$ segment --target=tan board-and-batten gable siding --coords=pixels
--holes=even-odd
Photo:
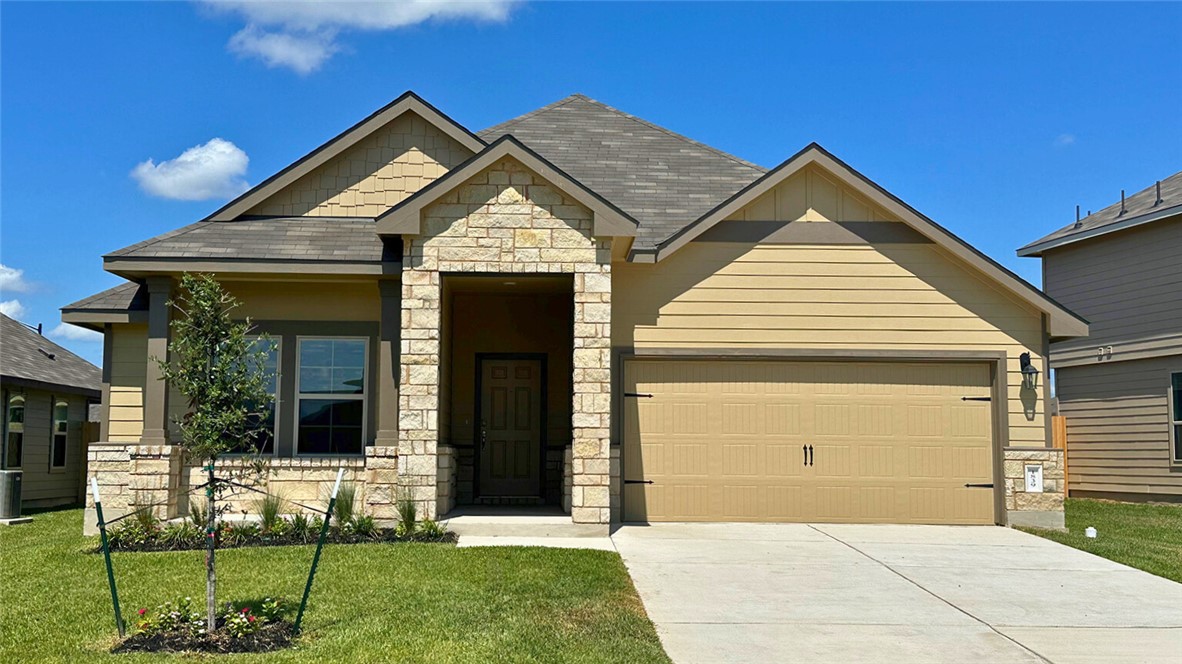
[[[406,112],[340,155],[327,162],[246,212],[246,216],[309,216],[376,217],[470,157],[471,151],[414,113]]]
[[[708,234],[657,264],[617,264],[613,273],[613,347],[625,349],[725,349],[733,353],[796,349],[805,350],[914,351],[917,355],[955,352],[1007,355],[1007,405],[1010,446],[1046,446],[1044,390],[1040,389],[1035,399],[1022,390],[1018,355],[1029,351],[1037,368],[1044,371],[1042,313],[1004,292],[933,244],[911,241],[820,244],[710,241]],[[779,221],[792,225],[874,221],[894,226],[889,215],[866,204],[815,168],[786,179],[775,191],[725,222],[739,225],[756,221]]]

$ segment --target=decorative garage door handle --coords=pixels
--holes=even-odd
[[[994,483],[966,483],[964,486],[967,488],[994,488]]]
[[[626,479],[622,482],[625,484],[652,484],[655,482],[651,480],[628,480]]]
[[[803,445],[802,450],[804,457],[804,466],[809,466],[813,465],[813,446],[809,445]]]

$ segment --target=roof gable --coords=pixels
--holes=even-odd
[[[660,261],[719,223],[760,199],[790,178],[811,168],[818,168],[869,203],[909,226],[1006,290],[1046,314],[1050,322],[1049,332],[1053,337],[1086,336],[1088,327],[1086,322],[1038,289],[896,197],[819,146],[813,143],[725,201],[714,209],[663,242],[649,254],[649,260]],[[641,259],[645,253],[633,250],[632,260]]]
[[[450,192],[466,183],[470,179],[505,158],[512,158],[593,212],[593,234],[597,236],[635,237],[638,222],[623,211],[564,172],[510,135],[505,135],[490,145],[483,151],[377,218],[377,233],[385,235],[419,235],[422,231],[422,211],[428,206],[440,200]]]
[[[208,216],[205,221],[231,221],[247,214],[293,215],[309,213],[340,216],[344,210],[387,208],[386,200],[406,198],[410,186],[423,184],[422,180],[484,148],[482,140],[410,91]],[[358,216],[375,216],[357,212]]]

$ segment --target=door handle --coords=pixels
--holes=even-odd
[[[808,445],[802,445],[803,463],[804,467],[809,465],[808,460]]]
[[[486,447],[487,443],[487,439],[486,422],[482,420],[481,425],[480,433],[481,443],[481,448],[482,450]]]
[[[808,455],[809,459],[808,464],[810,466],[814,465],[814,459],[815,461],[813,446],[808,444]]]

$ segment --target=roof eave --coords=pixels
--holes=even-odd
[[[1182,214],[1182,205],[1174,205],[1142,214],[1110,224],[1049,240],[1041,239],[1018,249],[1016,253],[1020,257],[1041,257],[1044,252],[1081,241],[1098,237],[1130,228],[1158,221]]]

